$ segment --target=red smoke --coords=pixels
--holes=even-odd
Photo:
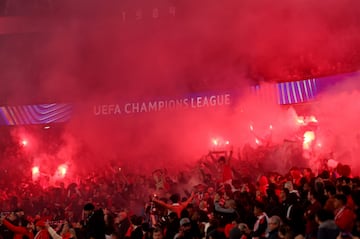
[[[41,17],[35,16],[29,18],[42,23],[44,32],[20,36],[4,36],[0,58],[2,86],[0,92],[2,104],[19,104],[65,102],[73,102],[76,106],[73,120],[67,125],[57,157],[64,163],[75,160],[83,168],[90,168],[111,158],[122,164],[130,162],[133,170],[151,169],[171,165],[175,168],[184,161],[194,161],[209,149],[208,141],[215,137],[222,137],[239,148],[250,141],[253,146],[256,141],[270,136],[275,143],[292,137],[297,129],[296,116],[292,110],[286,111],[274,102],[263,102],[246,93],[249,87],[260,82],[286,81],[355,70],[360,62],[359,51],[360,37],[359,26],[360,2],[353,0],[332,0],[315,2],[310,0],[276,1],[261,0],[229,1],[208,0],[190,1],[139,1],[132,1],[71,1],[64,1],[54,9],[54,13]],[[165,112],[150,114],[95,117],[92,113],[93,105],[112,104],[162,98],[176,98],[196,92],[234,90],[241,96],[229,107]],[[320,124],[325,121],[331,129],[339,127],[344,120],[334,116],[333,101],[323,101],[321,110],[316,110]],[[351,108],[344,107],[343,117],[349,120],[353,117]],[[159,18],[153,18],[154,9],[159,9]],[[142,17],[138,19],[137,9],[142,9]],[[349,95],[344,92],[343,99],[345,105]],[[356,102],[357,93],[349,97]],[[254,132],[250,132],[249,124],[254,125]],[[272,125],[271,133],[268,125]]]

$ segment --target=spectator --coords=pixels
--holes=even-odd
[[[143,218],[140,216],[135,216],[135,215],[131,218],[132,226],[132,231],[130,237],[132,239],[142,239],[143,237],[143,231],[141,226],[143,222]]]
[[[300,203],[299,204],[299,199],[296,193],[289,193],[288,200],[289,205],[287,209],[286,218],[286,222],[291,228],[293,232],[294,236],[303,235],[305,234],[305,228],[304,213],[304,209]]]
[[[129,218],[127,212],[123,211],[119,213],[117,218],[115,220],[116,228],[116,232],[118,239],[124,239],[131,225],[130,219]]]
[[[257,218],[257,220],[252,231],[247,227],[245,232],[250,238],[255,239],[259,239],[266,238],[266,232],[268,225],[268,218],[265,212],[264,211],[265,207],[263,203],[259,202],[255,202],[254,209],[254,213]]]
[[[161,228],[157,227],[158,228],[154,228],[152,235],[152,239],[163,239],[164,237],[163,232]]]
[[[196,238],[192,233],[191,226],[192,228],[191,222],[189,218],[182,218],[180,221],[180,227],[179,231],[174,237],[174,239],[196,239]]]
[[[336,239],[339,234],[339,229],[335,223],[334,218],[334,217],[331,211],[321,209],[316,212],[316,216],[315,216],[317,223],[318,221],[319,226],[317,234],[317,239]]]
[[[172,204],[168,204],[154,197],[153,200],[156,203],[164,207],[172,212],[174,212],[179,216],[177,217],[181,217],[181,213],[188,205],[193,199],[194,195],[194,193],[193,191],[191,195],[185,202],[181,203],[180,202],[180,195],[178,194],[173,194],[170,199],[172,202]]]
[[[41,220],[40,220],[38,221],[37,221],[35,225],[36,227],[37,234],[35,235],[34,239],[50,239],[50,235],[46,227],[46,225],[45,221]]]
[[[325,186],[325,194],[327,195],[328,199],[327,198],[326,202],[324,206],[324,209],[329,211],[335,214],[335,209],[334,204],[336,192],[336,188],[335,185],[331,184],[329,184]]]
[[[306,238],[309,239],[316,239],[317,235],[317,230],[318,226],[316,221],[315,220],[315,215],[322,207],[322,206],[318,200],[318,195],[316,191],[312,189],[308,193],[308,200],[310,204],[305,211],[306,231]]]
[[[70,226],[69,222],[65,221],[62,223],[57,233],[48,223],[45,223],[45,227],[46,227],[52,239],[77,239],[77,237],[74,229]]]
[[[13,225],[10,221],[3,216],[1,219],[1,221],[4,225],[6,227],[14,233],[13,239],[22,239],[24,235],[30,239],[34,239],[34,236],[33,231],[34,227],[33,223],[29,222],[28,223],[26,227],[21,226],[17,226]],[[13,217],[15,217],[15,215],[11,215],[10,218]]]
[[[336,194],[335,197],[334,206],[336,211],[335,212],[335,222],[341,231],[350,233],[352,231],[354,224],[355,217],[355,213],[350,209],[346,207],[347,201],[347,199],[345,195],[341,194]]]
[[[282,222],[280,217],[275,215],[269,218],[268,227],[268,236],[265,238],[270,239],[277,239],[278,237],[279,228],[280,228]]]
[[[86,239],[105,239],[105,225],[104,214],[102,210],[101,209],[95,210],[95,206],[91,203],[87,203],[84,207],[84,214],[86,219],[85,221],[85,225]]]

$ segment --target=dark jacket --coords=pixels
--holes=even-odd
[[[334,220],[327,220],[327,221],[320,223],[318,230],[317,237],[317,239],[336,239],[339,234],[340,230],[339,229],[335,223]]]
[[[125,219],[121,221],[118,225],[116,229],[117,233],[115,234],[117,234],[117,238],[122,239],[124,239],[131,225],[129,218],[125,218]]]
[[[276,229],[274,230],[269,232],[267,238],[268,239],[278,239],[278,229]]]
[[[99,209],[90,214],[87,220],[85,225],[86,237],[87,239],[91,238],[98,239],[105,239],[105,225],[104,214],[102,210],[103,209]]]
[[[138,226],[136,229],[131,232],[131,234],[130,238],[133,239],[142,239],[143,237],[143,232],[141,226]]]

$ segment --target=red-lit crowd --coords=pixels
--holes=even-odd
[[[151,175],[127,175],[119,170],[104,170],[81,180],[66,185],[62,183],[46,188],[42,187],[36,182],[24,182],[20,176],[0,179],[0,206],[2,210],[0,221],[0,236],[5,239],[16,238],[39,238],[134,239],[194,239],[207,238],[212,239],[289,238],[325,239],[340,238],[357,238],[360,234],[360,178],[351,176],[350,166],[338,164],[336,168],[323,168],[316,176],[310,168],[302,168],[292,167],[285,176],[275,172],[262,172],[255,169],[245,176],[236,172],[234,164],[240,162],[230,160],[231,156],[223,155],[213,157],[213,165],[207,164],[197,168],[200,180],[194,181],[190,171],[178,173],[175,178],[164,169],[155,170]],[[210,168],[216,168],[216,172],[210,173]]]

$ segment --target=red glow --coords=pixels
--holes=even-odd
[[[318,123],[318,121],[315,116],[310,116],[302,117],[304,116],[299,116],[297,119],[297,124],[300,125],[307,125],[311,123]]]
[[[227,148],[230,144],[230,141],[229,140],[225,140],[225,139],[221,137],[216,137],[218,138],[212,138],[211,141],[212,147],[218,149],[223,149]]]
[[[254,130],[253,125],[250,125],[249,127],[251,132],[252,131]]]
[[[318,121],[315,116],[309,116],[308,118],[308,122],[312,122],[317,123]]]
[[[218,140],[217,139],[213,139],[212,142],[214,146],[217,146],[218,144]]]
[[[63,164],[59,166],[58,169],[58,175],[62,178],[66,176],[67,170],[67,165]]]
[[[32,168],[32,170],[33,176],[35,174],[39,174],[40,170],[39,172],[39,167],[36,166]]]
[[[32,177],[33,181],[35,181],[39,179],[40,175],[40,170],[38,166],[34,166],[32,169]]]
[[[24,139],[21,141],[21,145],[25,146],[24,147],[28,145],[28,141],[25,139]]]
[[[305,125],[304,117],[301,116],[297,118],[297,124],[300,125]]]
[[[311,149],[310,148],[311,144],[315,139],[315,133],[312,131],[307,131],[304,133],[303,148],[305,150]]]

